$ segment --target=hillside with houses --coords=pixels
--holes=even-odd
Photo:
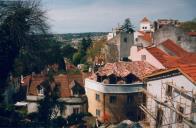
[[[174,19],[163,19],[159,17],[154,21],[146,16],[136,23],[140,26],[136,29],[129,18],[125,19],[123,23],[117,25],[108,32],[64,34],[49,34],[45,18],[44,11],[41,11],[39,3],[26,1],[6,2],[0,2],[0,12],[5,15],[0,16],[0,95],[0,127],[31,128],[133,128],[196,128],[196,32],[195,28],[196,22],[192,21],[193,27],[187,26],[187,22]]]

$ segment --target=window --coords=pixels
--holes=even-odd
[[[146,60],[146,55],[141,55],[141,59],[142,61]]]
[[[98,109],[96,109],[96,116],[100,116],[100,110]]]
[[[167,84],[166,91],[166,95],[171,97],[172,95],[172,86],[171,86]]]
[[[178,123],[182,123],[183,119],[182,115],[178,114],[176,114],[176,120]],[[179,112],[183,114],[184,112],[184,108],[180,106],[177,107],[177,108]]]
[[[79,112],[79,108],[73,108],[73,112],[74,114],[78,114]]]
[[[44,95],[44,88],[41,86],[39,86],[37,90],[38,90],[38,95]]]
[[[99,101],[100,101],[100,95],[98,94],[96,94],[96,100]]]
[[[160,108],[157,109],[156,120],[156,127],[160,127],[162,125],[163,117],[163,110]]]
[[[110,96],[109,102],[112,103],[116,103],[117,97],[115,96]]]
[[[131,103],[133,99],[132,98],[131,96],[127,96],[127,103]]]
[[[181,36],[178,36],[177,41],[181,41]]]
[[[79,92],[75,90],[73,90],[73,94],[74,96],[78,96],[79,94]]]
[[[127,38],[125,36],[124,40],[125,44],[127,42]]]

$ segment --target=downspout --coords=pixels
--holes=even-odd
[[[105,94],[103,92],[103,105],[104,109],[103,107],[104,117],[104,124],[105,122]]]

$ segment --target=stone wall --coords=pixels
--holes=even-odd
[[[121,32],[120,35],[120,46],[119,50],[121,51],[119,51],[120,53],[119,55],[121,60],[123,57],[127,57],[127,59],[130,53],[130,49],[132,45],[133,47],[134,43],[134,34],[133,33],[129,33]]]
[[[156,44],[158,44],[168,39],[169,39],[177,43],[178,44],[187,51],[190,52],[196,52],[196,37],[191,37],[186,34],[182,29],[172,26],[168,25],[169,26],[164,26],[156,31],[155,30],[153,37],[155,45]]]
[[[130,49],[132,45],[133,47],[134,43],[134,37],[133,33],[120,32],[120,33],[116,35],[116,36],[111,39],[107,41],[107,43],[103,49],[102,50],[103,54],[105,54],[105,58],[106,62],[110,62],[109,63],[120,61],[123,58],[128,58],[128,57],[130,53]]]

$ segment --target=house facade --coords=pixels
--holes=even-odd
[[[59,98],[58,100],[64,104],[64,109],[61,116],[66,117],[74,113],[87,112],[88,105],[87,100],[87,98],[85,94],[85,90],[83,86],[83,80],[82,75],[72,75],[60,74],[54,76],[54,80],[49,88],[52,89],[56,86],[58,86],[59,92]],[[44,87],[44,82],[48,79],[46,76],[42,75],[35,75],[31,77],[31,78],[28,85],[27,86],[28,88],[27,93],[27,97],[26,99],[28,104],[27,105],[27,109],[28,113],[36,112],[38,109],[38,101],[42,100],[44,97],[44,92],[46,89],[45,85]]]
[[[153,32],[154,30],[153,29],[153,25],[150,20],[146,17],[144,17],[140,22],[140,31],[149,32]]]
[[[137,46],[132,46],[129,58],[132,61],[146,61],[152,65],[159,69],[171,68],[172,67],[177,67],[182,64],[196,64],[196,54],[188,52],[172,41],[173,40],[167,39],[156,46],[154,45],[150,47],[145,48],[141,48]]]
[[[139,109],[138,104],[142,104],[143,98],[139,90],[143,88],[145,86],[144,85],[141,81],[142,76],[156,70],[157,69],[147,63],[143,62],[139,61],[141,62],[122,62],[110,63],[106,64],[103,68],[101,68],[94,74],[90,77],[85,80],[85,88],[88,100],[89,106],[88,111],[98,118],[101,122],[108,122],[117,123],[123,120],[128,119],[135,121],[140,121],[143,117],[144,119],[142,111]],[[144,71],[141,73],[142,69]]]
[[[196,104],[195,100],[196,96],[196,88],[195,83],[196,78],[194,74],[196,73],[196,66],[192,66],[186,65],[187,66],[183,66],[180,68],[170,69],[156,73],[146,77],[145,82],[146,80],[146,87],[143,91],[147,98],[146,101],[146,106],[141,106],[141,108],[145,111],[146,115],[146,120],[149,122],[151,127],[176,128],[189,128],[196,127]]]
[[[165,68],[163,64],[154,56],[149,52],[147,48],[145,48],[139,49],[138,46],[133,46],[132,45],[130,54],[129,59],[132,61],[145,61],[149,63],[153,66],[157,68],[158,69],[163,69]]]

